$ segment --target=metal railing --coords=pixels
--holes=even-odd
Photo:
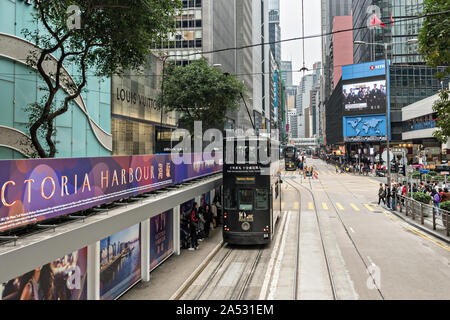
[[[432,205],[426,204],[410,198],[406,197],[402,195],[396,195],[396,201],[394,210],[401,213],[405,213],[405,216],[410,216],[413,220],[420,219],[420,224],[430,227],[434,230],[444,232],[446,236],[450,236],[450,212],[436,207]]]

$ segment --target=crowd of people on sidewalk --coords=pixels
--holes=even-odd
[[[444,183],[441,187],[438,183],[430,184],[426,184],[422,182],[418,184],[416,183],[409,185],[405,182],[401,183],[394,183],[390,186],[386,184],[380,183],[378,194],[378,206],[382,202],[387,208],[392,210],[396,210],[398,205],[399,205],[398,200],[402,201],[402,206],[404,203],[404,197],[409,196],[410,192],[415,193],[423,193],[431,196],[434,208],[439,209],[442,202],[450,201],[450,193],[448,188]]]
[[[192,251],[197,250],[199,246],[199,242],[201,242],[209,237],[210,231],[222,225],[222,206],[220,201],[220,197],[216,195],[212,203],[210,204],[206,203],[199,207],[198,203],[194,202],[192,207],[181,219],[182,243],[182,247]]]

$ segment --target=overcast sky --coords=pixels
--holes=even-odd
[[[301,0],[280,0],[281,40],[302,36],[302,27]],[[317,0],[304,0],[305,20],[305,36],[310,35],[320,34],[321,30],[321,1]],[[296,40],[298,41],[282,42],[281,46],[282,60],[291,60],[293,63],[293,70],[299,70],[302,66],[303,62],[302,53],[302,40]],[[305,39],[305,63],[307,68],[312,69],[313,63],[321,61],[321,38]],[[298,85],[303,73],[293,72],[293,84]]]

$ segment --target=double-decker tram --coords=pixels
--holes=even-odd
[[[224,225],[223,230],[224,243],[245,245],[270,243],[273,238],[276,222],[281,212],[281,179],[279,162],[279,142],[265,137],[255,137],[251,138],[239,137],[225,138],[224,145],[223,188],[222,192]]]
[[[287,145],[284,149],[285,169],[287,171],[295,171],[297,168],[297,160],[298,154],[297,149],[295,146],[291,145]]]

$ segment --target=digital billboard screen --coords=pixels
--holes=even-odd
[[[386,111],[386,82],[384,79],[374,80],[362,80],[353,80],[353,83],[343,84],[343,93],[344,115],[352,115],[371,114],[382,113]]]
[[[366,115],[364,116],[355,116],[343,117],[343,133],[345,142],[355,142],[378,141],[386,141],[386,134],[387,130],[386,123],[386,115]]]

